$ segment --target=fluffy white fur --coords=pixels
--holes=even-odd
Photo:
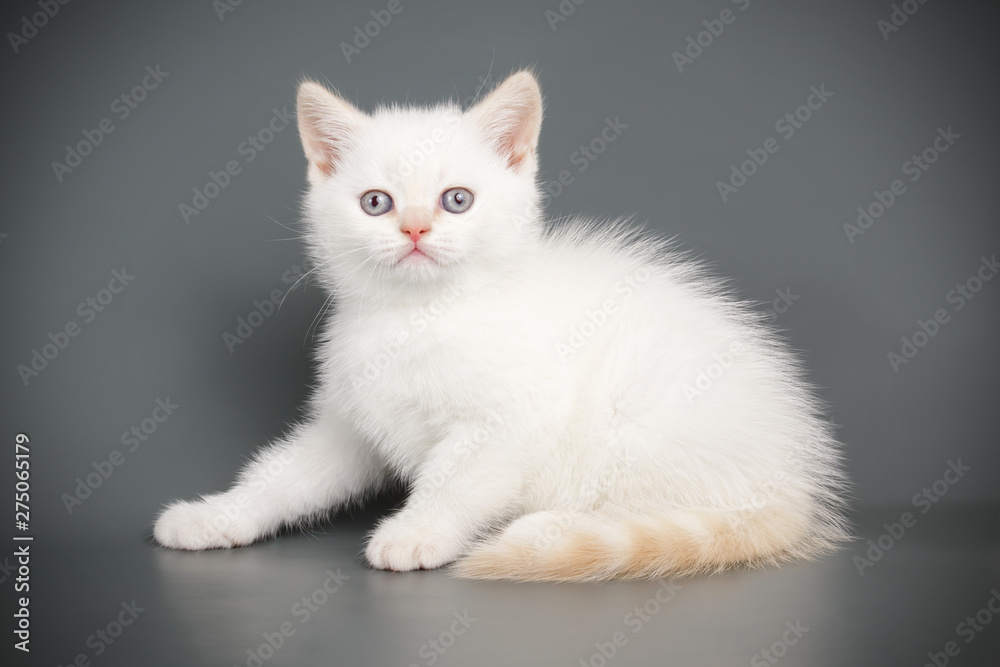
[[[674,575],[815,556],[845,538],[838,446],[795,357],[753,311],[667,244],[619,225],[571,222],[547,229],[540,213],[536,150],[542,115],[541,93],[532,74],[518,71],[473,108],[382,108],[366,115],[313,81],[301,84],[298,101],[300,132],[309,164],[304,216],[317,274],[336,302],[320,346],[321,377],[307,421],[257,455],[230,491],[168,506],[155,523],[155,539],[167,548],[196,549],[241,546],[274,534],[281,526],[314,519],[398,478],[411,488],[405,507],[380,523],[368,542],[366,557],[375,568],[405,571],[455,562],[461,576],[526,580],[586,580]],[[475,194],[472,209],[456,215],[441,208],[442,191],[461,186]],[[369,216],[358,201],[370,189],[391,194],[395,208],[383,216]],[[426,255],[412,255],[414,241],[401,228],[415,222],[429,227],[416,244]]]

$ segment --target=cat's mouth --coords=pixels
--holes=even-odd
[[[416,262],[435,262],[434,258],[416,245],[412,249],[398,260],[397,264]]]

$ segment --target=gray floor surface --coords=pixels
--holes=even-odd
[[[463,581],[443,570],[400,574],[368,570],[359,553],[376,513],[368,512],[338,518],[307,533],[295,533],[243,549],[194,553],[168,551],[151,545],[141,537],[61,549],[36,543],[35,577],[46,582],[33,603],[38,623],[32,664],[70,665],[80,653],[95,665],[300,666],[484,665],[603,665],[726,666],[925,665],[933,656],[959,666],[995,665],[1000,652],[1000,613],[992,625],[980,623],[1000,607],[1000,539],[995,508],[934,508],[868,565],[868,539],[877,540],[906,508],[865,513],[856,518],[859,540],[821,561],[769,569],[669,581],[566,585]],[[116,639],[116,621],[129,621]]]

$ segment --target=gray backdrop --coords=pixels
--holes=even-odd
[[[860,540],[822,564],[688,581],[649,630],[603,659],[627,664],[752,664],[806,608],[813,613],[806,638],[782,651],[783,664],[917,664],[958,636],[957,664],[976,664],[998,648],[995,639],[956,635],[958,622],[984,605],[1000,579],[997,532],[998,299],[997,21],[987,3],[889,1],[533,2],[70,2],[8,2],[3,14],[5,206],[0,231],[3,427],[11,451],[18,431],[31,436],[32,654],[17,664],[68,664],[80,653],[101,664],[248,664],[248,652],[289,616],[292,601],[322,585],[328,566],[353,573],[330,605],[275,651],[265,664],[432,664],[597,663],[627,611],[655,594],[656,584],[550,587],[468,584],[435,572],[396,576],[366,571],[357,554],[376,510],[237,553],[168,554],[147,543],[151,520],[164,501],[223,489],[252,450],[284,431],[306,397],[320,289],[300,282],[275,315],[250,315],[277,290],[287,292],[303,270],[296,220],[306,168],[291,113],[297,81],[305,75],[328,81],[364,109],[383,101],[433,102],[450,97],[467,101],[517,67],[535,67],[547,101],[540,150],[543,179],[572,181],[551,191],[549,215],[631,216],[697,252],[772,316],[804,356],[845,444]],[[147,610],[99,655],[87,638],[135,597]],[[918,522],[870,568],[855,560],[907,510]],[[479,620],[445,652],[419,650],[474,601]],[[608,119],[627,125],[612,143],[597,141]],[[6,599],[14,580],[8,559],[1,574]],[[2,459],[5,484],[13,479],[13,455]],[[935,502],[913,498],[927,486]]]

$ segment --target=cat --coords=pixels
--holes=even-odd
[[[437,568],[451,563],[459,577],[556,581],[659,578],[818,557],[848,537],[841,449],[798,360],[760,314],[669,243],[622,223],[604,224],[579,220],[547,225],[543,219],[537,150],[544,106],[539,85],[531,71],[517,71],[465,111],[451,103],[432,108],[386,107],[365,114],[319,83],[304,80],[297,91],[298,126],[308,165],[303,221],[316,275],[337,305],[324,327],[318,352],[319,378],[306,421],[258,454],[229,491],[168,505],[155,521],[154,539],[165,547],[194,550],[243,546],[366,497],[393,481],[407,484],[409,494],[403,508],[380,521],[367,542],[365,557],[373,568],[397,571]]]

